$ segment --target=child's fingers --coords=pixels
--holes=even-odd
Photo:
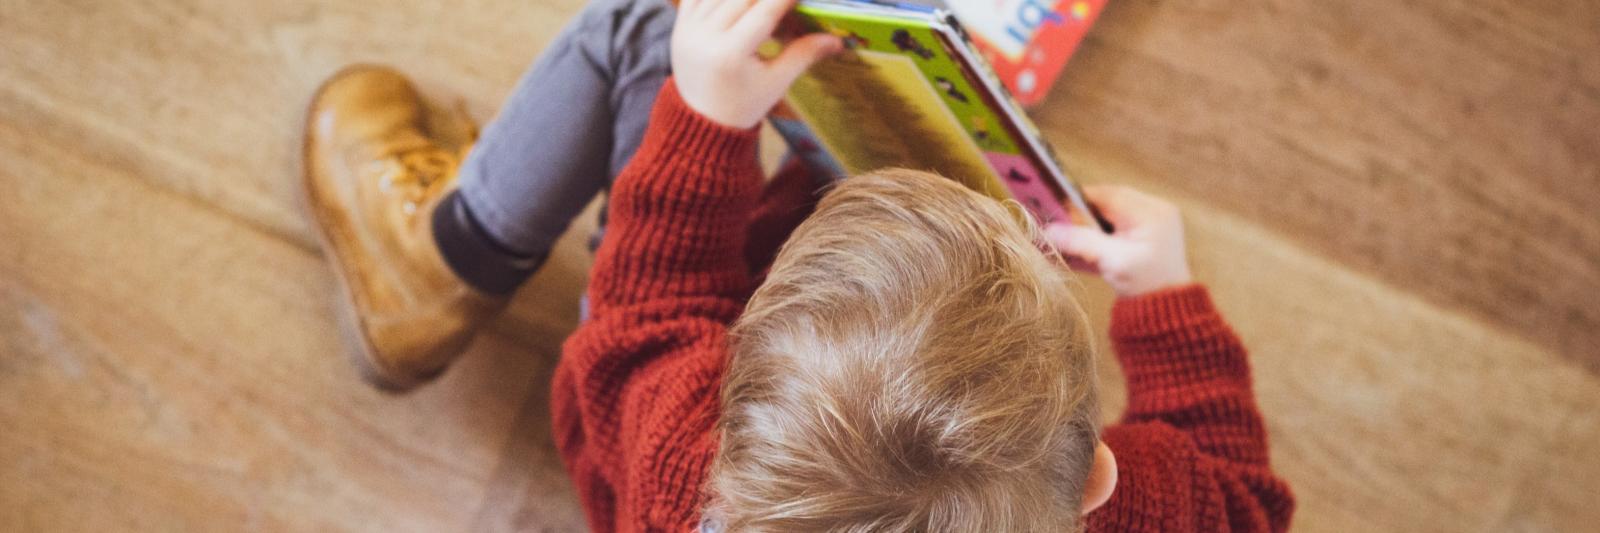
[[[789,43],[780,55],[769,63],[770,72],[779,86],[786,89],[813,64],[843,49],[843,42],[836,36],[825,33],[814,33],[795,40]]]
[[[753,40],[758,43],[771,37],[780,21],[792,10],[798,0],[754,0],[754,3],[739,21],[735,23],[734,31],[742,36]]]
[[[1087,200],[1096,205],[1108,219],[1112,218],[1114,213],[1125,215],[1130,207],[1128,194],[1130,189],[1124,186],[1114,185],[1090,185],[1083,188],[1083,193]]]
[[[1084,193],[1088,200],[1096,206],[1108,221],[1119,228],[1131,228],[1147,220],[1157,212],[1165,204],[1160,200],[1129,187],[1113,185],[1092,185],[1084,188]]]
[[[1053,224],[1046,227],[1044,231],[1045,239],[1061,253],[1066,256],[1070,263],[1081,270],[1092,270],[1097,267],[1101,259],[1113,243],[1111,237],[1094,228],[1087,226]]]
[[[680,13],[684,15],[699,19],[704,18],[719,5],[727,0],[686,0],[680,4],[679,9]]]
[[[725,29],[730,28],[747,12],[752,0],[701,0],[707,3],[702,10],[705,14],[705,20],[713,24],[717,29]]]

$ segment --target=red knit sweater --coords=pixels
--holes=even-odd
[[[553,382],[552,404],[556,443],[595,531],[689,531],[696,527],[704,500],[702,486],[717,446],[718,388],[728,353],[724,345],[727,326],[737,318],[775,246],[800,217],[776,206],[792,194],[763,194],[754,130],[738,131],[712,123],[685,106],[670,79],[660,94],[645,141],[612,190],[610,227],[596,258],[589,290],[592,317],[567,342]],[[1106,428],[1104,438],[1117,457],[1120,480],[1109,503],[1087,517],[1090,531],[1280,531],[1286,529],[1294,505],[1290,490],[1269,468],[1265,431],[1254,401],[1244,348],[1198,285],[1116,302],[1111,334],[1128,382],[1129,406],[1120,423]],[[774,181],[780,191],[807,192],[793,166]],[[747,243],[754,226],[771,238]]]

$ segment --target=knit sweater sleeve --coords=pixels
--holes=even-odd
[[[716,448],[717,394],[726,357],[726,328],[739,314],[752,279],[743,255],[748,221],[759,197],[761,174],[755,155],[756,131],[725,128],[698,115],[684,103],[670,79],[659,94],[646,135],[631,164],[620,174],[612,191],[610,226],[591,271],[589,320],[567,341],[552,384],[552,410],[556,444],[595,531],[681,531],[693,528],[701,502],[700,486]]]
[[[591,281],[590,300],[592,315],[597,317],[614,308],[656,301],[707,298],[737,298],[749,283],[748,268],[741,262],[748,222],[760,196],[762,173],[756,157],[757,129],[736,130],[713,122],[699,115],[684,103],[670,78],[658,95],[647,132],[634,159],[618,177],[611,194],[609,235],[598,251]]]
[[[1285,531],[1293,513],[1294,499],[1288,485],[1270,470],[1265,429],[1255,402],[1246,352],[1241,342],[1216,309],[1205,287],[1193,285],[1117,302],[1113,310],[1111,337],[1128,382],[1128,407],[1119,424],[1107,428],[1103,437],[1118,459],[1119,482],[1109,503],[1089,516],[1092,531]]]

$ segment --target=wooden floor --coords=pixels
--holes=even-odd
[[[0,1],[0,458],[0,531],[573,531],[582,519],[549,441],[547,383],[561,337],[572,328],[587,261],[571,235],[551,264],[444,380],[407,397],[381,394],[362,385],[340,354],[329,295],[333,283],[296,198],[301,110],[320,79],[352,61],[400,65],[443,107],[461,106],[480,120],[491,117],[521,71],[581,5],[580,0],[496,1],[269,2],[180,0],[172,2]],[[1302,531],[1591,531],[1600,518],[1600,197],[1600,4],[1591,0],[1382,0],[1206,2],[1115,0],[1053,96],[1037,113],[1042,126],[1083,181],[1130,183],[1170,195],[1187,209],[1195,265],[1250,346],[1277,465],[1301,499],[1295,525]],[[1091,283],[1085,294],[1103,325],[1108,303],[1104,289]]]

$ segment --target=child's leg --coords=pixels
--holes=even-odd
[[[508,294],[537,269],[571,221],[629,160],[640,142],[654,99],[670,70],[669,43],[675,12],[666,0],[597,0],[586,7],[526,72],[498,116],[485,131],[462,165],[460,190],[442,206],[435,218],[435,234],[447,262],[469,283],[490,293]]]

